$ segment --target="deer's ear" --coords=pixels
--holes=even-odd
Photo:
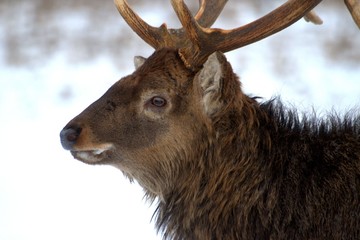
[[[143,64],[146,60],[147,59],[141,56],[136,56],[135,55],[134,60],[135,69],[137,69],[141,66],[143,65]]]
[[[202,92],[202,100],[204,108],[205,113],[210,117],[216,114],[223,105],[222,98],[222,92],[224,77],[224,72],[226,63],[226,59],[224,55],[219,52],[215,52],[209,56],[203,67],[200,71],[198,75],[198,81],[200,84],[200,88]]]

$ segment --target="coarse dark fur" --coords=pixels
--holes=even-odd
[[[151,201],[157,201],[158,206],[154,217],[158,228],[165,238],[177,240],[208,239],[230,240],[241,239],[360,239],[360,115],[355,111],[342,117],[332,114],[322,120],[304,115],[300,119],[296,111],[286,109],[278,99],[261,103],[241,92],[240,82],[222,53],[214,53],[197,73],[185,67],[176,49],[162,49],[157,51],[131,75],[118,82],[102,97],[69,123],[62,132],[62,144],[79,160],[93,164],[108,163],[120,168],[130,179],[137,180]],[[149,107],[137,113],[138,106],[149,106],[148,95],[149,88],[156,90],[156,94],[168,97],[169,106],[162,108]],[[93,155],[91,149],[102,147],[104,143],[112,143],[113,148],[99,155]],[[78,131],[71,136],[72,143],[66,139],[68,133],[73,134]]]
[[[300,119],[296,111],[288,109],[277,99],[260,104],[236,89],[240,89],[236,75],[232,73],[230,65],[226,65],[227,74],[223,88],[224,105],[213,121],[217,134],[213,139],[205,132],[193,152],[194,156],[190,164],[184,167],[183,172],[173,190],[164,197],[164,201],[160,201],[156,212],[157,226],[164,234],[164,238],[175,239],[360,239],[360,116],[349,113],[342,117],[332,114],[322,119],[305,115]]]
[[[322,120],[304,115],[300,121],[297,112],[286,109],[278,99],[260,104],[250,100],[255,117],[249,125],[253,126],[244,137],[239,127],[243,124],[240,112],[229,114],[229,124],[227,134],[232,134],[231,141],[227,141],[221,146],[210,146],[199,157],[202,163],[190,167],[180,186],[167,196],[164,201],[159,203],[157,211],[157,225],[165,234],[165,238],[176,239],[360,239],[360,118],[351,116],[351,112],[343,118],[333,114]],[[214,159],[216,148],[221,148],[222,160]]]

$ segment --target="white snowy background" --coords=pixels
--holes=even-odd
[[[67,122],[100,96],[117,80],[133,71],[133,55],[149,56],[153,50],[131,32],[119,15],[111,0],[99,1],[89,12],[85,1],[0,1],[0,226],[0,240],[70,240],[85,239],[89,240],[150,239],[161,239],[150,221],[155,208],[144,201],[141,188],[136,184],[130,184],[117,169],[107,166],[90,166],[77,161],[60,146],[59,132]],[[302,20],[285,30],[270,38],[227,54],[234,69],[240,76],[245,92],[268,99],[279,94],[284,102],[303,111],[312,112],[314,108],[320,116],[333,109],[341,113],[359,105],[360,95],[360,32],[353,22],[345,7],[326,0],[316,10],[325,22],[319,27]],[[215,26],[225,28],[232,28],[253,20],[279,5],[279,1],[258,0],[251,3],[230,1]],[[128,1],[134,8],[150,24],[157,26],[166,21],[170,27],[180,27],[168,1]],[[37,14],[38,9],[51,8],[51,15]]]

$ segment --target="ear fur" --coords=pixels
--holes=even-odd
[[[134,59],[134,63],[135,69],[137,69],[141,66],[143,65],[146,60],[147,59],[141,56],[135,56]]]
[[[210,117],[216,114],[223,105],[221,98],[224,78],[224,71],[226,62],[226,58],[223,54],[219,52],[215,52],[209,56],[207,60],[200,71],[198,77],[198,81],[200,84],[203,96],[202,99],[205,113]]]

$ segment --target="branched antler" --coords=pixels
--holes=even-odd
[[[157,49],[164,47],[171,47],[180,48],[185,46],[188,41],[187,37],[184,32],[183,28],[177,29],[167,29],[166,24],[162,24],[159,28],[154,27],[148,24],[139,17],[129,6],[126,0],[115,0],[116,7],[124,19],[133,30],[145,41],[154,48]],[[216,20],[228,0],[208,1],[204,0],[200,0],[200,7],[197,13],[194,18],[201,26],[206,27],[210,27]]]
[[[307,20],[320,25],[322,21],[312,10],[322,0],[289,0],[278,8],[266,15],[246,25],[230,30],[219,29],[210,27],[215,21],[221,12],[227,0],[211,1],[201,0],[199,10],[194,18],[183,0],[171,0],[174,9],[183,27],[179,29],[167,29],[165,23],[158,28],[150,26],[131,10],[125,0],[115,0],[116,5],[120,13],[133,30],[148,43],[156,49],[167,47],[178,48],[179,53],[187,67],[194,69],[201,67],[209,55],[216,51],[227,52],[265,38],[287,27],[304,16]],[[360,28],[360,7],[359,0],[344,0],[355,21]]]

